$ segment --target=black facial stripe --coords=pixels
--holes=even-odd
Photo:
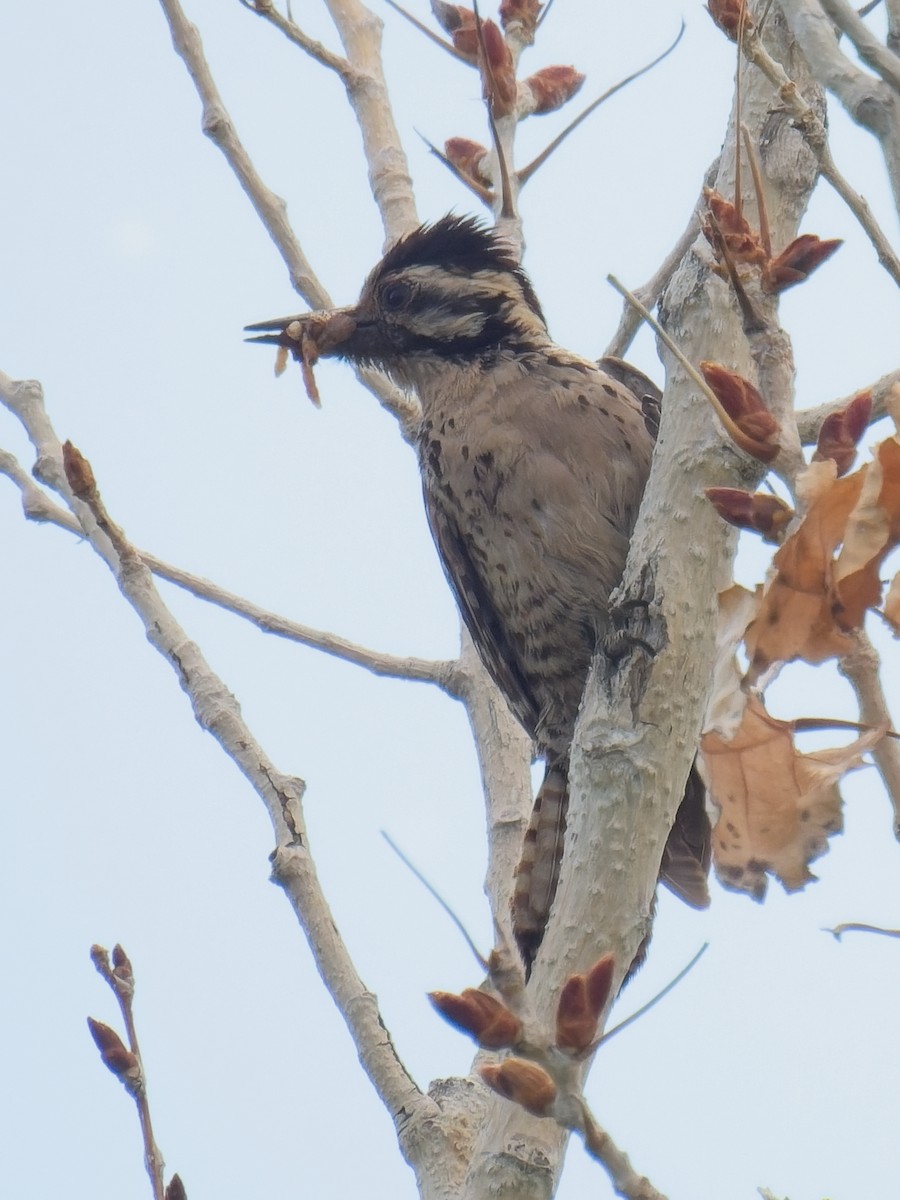
[[[488,319],[498,316],[508,298],[495,292],[489,291],[461,296],[450,294],[443,288],[419,288],[404,308],[404,313],[410,316],[432,312],[449,316],[463,316],[476,312]]]
[[[544,350],[543,344],[534,342],[519,328],[498,320],[489,320],[476,335],[442,338],[405,331],[391,345],[378,350],[356,349],[351,353],[338,355],[360,363],[389,366],[392,361],[419,356],[451,361],[469,362],[494,356],[504,348],[521,355]]]

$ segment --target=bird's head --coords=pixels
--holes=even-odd
[[[513,355],[546,345],[549,335],[535,292],[510,247],[497,233],[474,218],[451,216],[421,227],[396,242],[368,275],[356,306],[278,319],[248,326],[247,331],[259,335],[248,340],[282,346],[307,363],[320,356],[332,356],[383,369],[404,385],[415,386],[429,370],[452,366],[488,365],[505,351]]]

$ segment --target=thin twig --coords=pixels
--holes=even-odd
[[[840,941],[843,934],[847,932],[864,932],[894,938],[900,938],[900,929],[889,929],[864,923],[846,922],[838,925],[833,928],[822,930],[831,934],[836,940]]]
[[[457,59],[469,66],[473,65],[468,57],[457,50],[451,42],[446,41],[393,0],[384,0],[388,5],[402,16],[430,40]]]
[[[687,358],[683,352],[646,307],[613,275],[608,275],[607,280],[636,310],[655,332],[657,336],[667,347],[710,404],[727,433],[739,445],[742,437],[733,420],[723,407],[718,398],[697,369]]]
[[[759,233],[760,243],[767,259],[771,258],[772,252],[771,235],[761,169],[749,128],[742,122],[740,126],[747,154],[757,202]]]
[[[164,1200],[165,1190],[163,1157],[154,1137],[144,1068],[138,1040],[133,1008],[134,990],[134,976],[131,962],[120,945],[114,946],[111,965],[108,953],[103,947],[96,945],[91,948],[91,958],[97,970],[111,989],[118,1003],[128,1038],[128,1052],[124,1052],[124,1047],[114,1030],[89,1018],[89,1027],[106,1065],[120,1080],[134,1100],[137,1108],[143,1141],[145,1166],[151,1182],[154,1200]]]
[[[699,203],[695,206],[686,227],[673,247],[652,277],[643,285],[635,290],[634,295],[648,311],[654,308],[677,268],[700,232]],[[641,314],[626,299],[623,304],[623,310],[617,330],[604,352],[604,356],[624,357],[641,324]]]
[[[483,24],[478,6],[478,0],[472,0],[479,48],[479,68],[482,79],[488,124],[497,160],[499,183],[500,210],[498,216],[502,219],[512,221],[516,219],[515,197],[508,163],[493,111],[496,89],[493,72],[485,42]]]
[[[736,61],[734,99],[733,125],[735,132],[734,159],[734,210],[736,223],[740,225],[742,218],[743,197],[742,192],[742,168],[740,134],[742,115],[742,100],[743,56],[742,47],[747,15],[747,0],[741,0],[736,43]]]
[[[797,86],[788,76],[781,65],[769,55],[755,31],[750,30],[745,38],[744,48],[748,58],[758,67],[777,90],[781,99],[794,118],[808,145],[818,161],[820,174],[829,182],[857,219],[876,251],[879,260],[895,282],[900,286],[900,260],[863,197],[855,190],[838,170],[830,151],[827,132],[821,120],[802,96]]]
[[[303,929],[319,971],[358,1048],[363,1067],[389,1112],[400,1122],[416,1119],[436,1119],[440,1112],[434,1102],[422,1094],[396,1054],[374,999],[359,977],[320,886],[311,855],[302,806],[305,783],[298,777],[284,774],[274,764],[247,725],[236,700],[165,605],[145,564],[107,513],[87,462],[71,446],[68,451],[68,469],[64,471],[62,449],[42,407],[39,386],[32,383],[22,406],[7,401],[38,445],[38,460],[53,460],[54,468],[46,473],[61,481],[59,489],[79,519],[88,541],[110,568],[121,591],[139,616],[149,641],[170,664],[178,682],[190,700],[197,723],[211,734],[247,779],[265,805],[276,836],[272,876],[284,890]]]
[[[175,50],[184,62],[202,103],[202,129],[223,154],[277,248],[288,270],[291,284],[312,308],[327,308],[332,306],[331,299],[315,274],[288,222],[285,202],[264,184],[240,139],[212,76],[197,28],[189,22],[178,0],[160,0],[171,34]]]
[[[287,16],[281,14],[270,0],[239,0],[242,6],[274,25],[287,38],[320,64],[333,71],[348,85],[353,79],[354,69],[346,58],[329,50],[321,43],[304,33],[294,21],[290,11]]]
[[[881,681],[879,655],[863,629],[856,634],[856,650],[839,661],[838,668],[851,685],[857,697],[862,721],[873,727],[885,726],[892,729],[893,724]],[[893,739],[884,738],[870,751],[893,807],[895,836],[900,837],[900,748]]]
[[[470,176],[460,170],[445,153],[432,143],[423,134],[419,133],[420,138],[424,141],[430,152],[444,164],[454,177],[481,200],[490,210],[493,206],[494,194],[491,189],[481,184]]]
[[[554,3],[554,0],[547,0],[545,5],[536,22],[536,28],[539,28],[547,16]]]
[[[767,327],[767,323],[757,312],[744,287],[728,245],[713,211],[707,213],[707,219],[714,236],[719,259],[724,265],[741,313],[743,330],[746,335],[763,332]]]
[[[684,979],[696,965],[709,947],[709,943],[704,943],[693,957],[670,982],[653,997],[633,1013],[605,1032],[599,1040],[598,1045],[602,1045],[636,1021],[654,1007]]]
[[[365,669],[378,676],[434,684],[451,697],[459,699],[461,684],[459,666],[457,660],[431,660],[378,652],[326,631],[318,630],[269,611],[207,579],[176,567],[143,550],[137,550],[138,557],[156,576],[174,584],[198,598],[248,620],[262,631],[304,645]],[[51,523],[83,538],[83,529],[75,517],[51,500],[9,452],[0,450],[0,475],[6,475],[21,492],[24,513],[29,519]],[[3,379],[8,378],[0,375],[0,395],[4,395]]]
[[[651,70],[672,53],[680,41],[685,31],[685,25],[683,20],[680,29],[672,44],[652,61],[615,84],[590,104],[530,163],[516,173],[520,187],[524,185],[573,131],[608,99],[632,82]]]
[[[884,45],[864,22],[854,8],[845,0],[820,0],[823,9],[828,16],[851,41],[863,62],[873,70],[896,92],[900,92],[900,61],[895,54]]]
[[[617,1194],[625,1200],[666,1200],[665,1196],[655,1188],[649,1180],[635,1171],[628,1157],[615,1143],[610,1134],[597,1123],[586,1103],[582,1100],[581,1124],[580,1131],[583,1135],[585,1149],[592,1158],[605,1168]]]
[[[428,892],[448,916],[463,938],[482,969],[488,972],[489,966],[488,960],[482,955],[473,939],[458,916],[436,888],[400,848],[385,830],[381,830],[381,835],[400,860]]]
[[[267,187],[257,171],[239,137],[212,76],[197,28],[188,21],[178,0],[160,0],[171,34],[175,49],[184,62],[202,103],[202,130],[221,151],[235,174],[287,267],[291,285],[313,309],[332,308],[332,300],[306,257],[288,219],[286,202]],[[384,375],[371,369],[356,369],[357,377],[398,420],[405,437],[411,440],[421,415],[418,403],[408,394],[393,386]],[[360,90],[352,87],[358,73],[342,76],[349,92]]]

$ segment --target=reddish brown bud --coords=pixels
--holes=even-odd
[[[114,948],[112,954],[113,969],[112,974],[118,994],[132,996],[134,991],[134,977],[131,963],[123,948],[118,943]]]
[[[499,9],[499,16],[504,30],[517,22],[520,26],[526,42],[532,42],[539,14],[543,4],[538,0],[503,0]]]
[[[432,11],[437,21],[446,32],[453,34],[459,29],[468,25],[475,26],[474,11],[463,6],[447,3],[442,0],[431,0]]]
[[[488,188],[492,182],[482,167],[490,158],[490,153],[486,147],[470,139],[459,137],[447,139],[444,146],[444,151],[447,158],[459,172],[483,186]]]
[[[469,1034],[483,1049],[498,1049],[511,1047],[517,1043],[522,1033],[522,1023],[503,1003],[488,993],[474,989],[465,989],[460,995],[438,991],[429,993],[429,998],[434,1006],[449,1023]]]
[[[721,487],[705,488],[705,494],[725,521],[737,527],[760,533],[765,541],[775,544],[780,544],[783,533],[794,515],[794,510],[776,496],[768,493],[749,493],[740,489]]]
[[[763,263],[767,256],[759,237],[733,203],[714,190],[707,187],[704,192],[708,210],[701,223],[702,230],[718,258],[721,254],[720,235],[734,263]]]
[[[543,115],[559,108],[573,97],[579,91],[586,77],[572,66],[551,65],[524,79],[522,86],[524,93],[519,111],[536,115]]]
[[[508,1058],[498,1064],[481,1067],[479,1073],[486,1083],[499,1094],[519,1104],[534,1115],[546,1116],[558,1092],[553,1081],[543,1068],[526,1060],[515,1058]]]
[[[707,10],[716,24],[731,40],[736,41],[739,35],[741,24],[741,10],[744,5],[741,0],[708,0]],[[749,12],[745,11],[743,25],[745,31],[749,32],[755,27]]]
[[[854,463],[859,440],[868,426],[873,402],[871,392],[867,390],[856,395],[843,410],[829,414],[824,420],[819,430],[816,449],[813,455],[813,461],[831,459],[837,464],[837,475],[844,475]]]
[[[778,454],[777,434],[780,427],[773,415],[769,412],[760,394],[754,386],[740,376],[716,363],[706,361],[700,363],[700,369],[730,423],[726,422],[726,427],[733,441],[748,453],[764,462],[771,462]]]
[[[139,1067],[135,1055],[126,1047],[117,1033],[110,1027],[89,1017],[88,1022],[90,1033],[101,1055],[102,1060],[109,1070],[125,1083],[132,1083],[139,1075]]]
[[[133,970],[130,960],[123,948],[120,944],[116,944],[113,949],[112,954],[112,962],[117,974],[122,978],[128,978],[133,979]]]
[[[174,1174],[165,1190],[164,1196],[164,1200],[187,1200],[185,1188],[178,1174]]]
[[[517,97],[517,84],[512,54],[500,29],[492,20],[481,22],[481,36],[483,40],[483,50],[482,75],[484,96],[490,101],[492,115],[496,118],[506,116],[514,111]]]
[[[476,28],[475,12],[463,6],[445,3],[440,0],[432,0],[432,10],[439,24],[450,34],[454,48],[471,63],[477,62],[479,54],[479,43]]]
[[[105,976],[109,975],[110,969],[109,955],[107,950],[98,944],[93,944],[90,950],[90,957],[96,969]]]
[[[795,239],[777,256],[766,264],[762,276],[762,288],[769,293],[778,293],[805,280],[814,270],[831,256],[842,244],[842,239],[823,240],[812,234],[804,234]]]
[[[611,984],[614,961],[613,956],[608,954],[597,961],[587,974],[573,974],[566,981],[560,994],[557,1011],[555,1042],[559,1049],[569,1053],[578,1054],[588,1049],[595,1040],[599,1018],[608,997]]]
[[[588,999],[592,1009],[599,1018],[607,1002],[612,984],[614,965],[614,957],[610,952],[600,957],[588,971],[587,976]]]
[[[70,441],[66,441],[62,448],[64,469],[69,486],[76,497],[83,499],[96,493],[96,482],[89,462]]]

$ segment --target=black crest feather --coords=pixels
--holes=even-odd
[[[474,217],[449,214],[433,223],[423,225],[398,240],[386,253],[378,268],[378,275],[382,276],[414,266],[437,266],[467,274],[473,274],[479,271],[498,271],[511,273],[518,281],[528,304],[543,322],[543,313],[531,283],[508,243],[493,229]]]

